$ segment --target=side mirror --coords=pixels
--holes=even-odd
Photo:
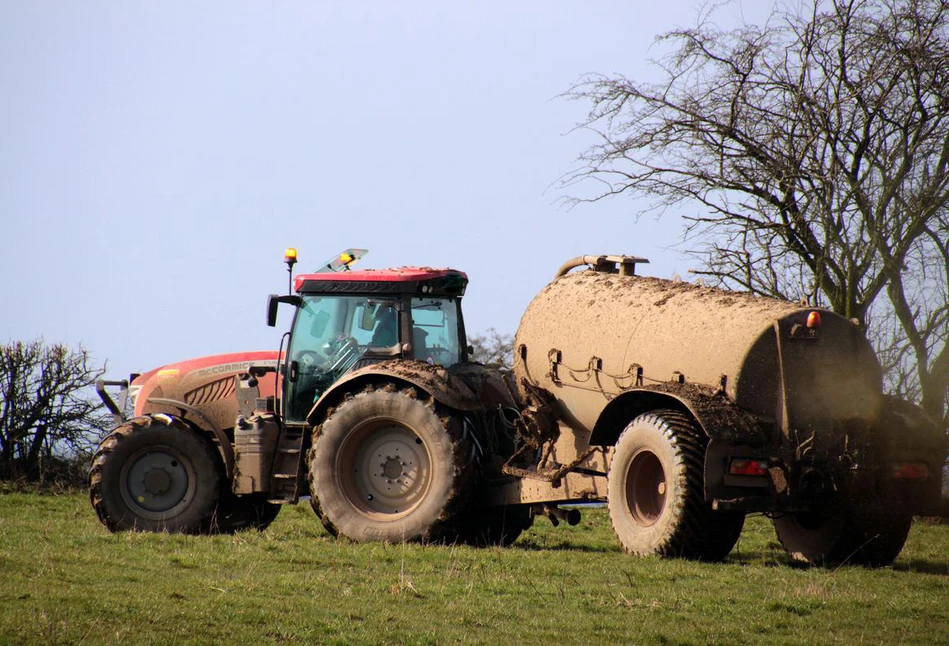
[[[272,294],[268,297],[267,312],[267,325],[270,327],[276,327],[277,310],[280,303],[288,303],[298,307],[302,303],[302,299],[298,296],[294,295],[278,295]]]

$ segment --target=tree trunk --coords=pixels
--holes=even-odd
[[[37,426],[36,431],[32,438],[30,448],[27,455],[23,471],[31,477],[40,478],[42,477],[40,462],[42,449],[47,437],[48,430],[46,423],[42,423]]]

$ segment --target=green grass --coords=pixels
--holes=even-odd
[[[0,644],[352,644],[617,644],[949,644],[949,525],[915,523],[906,549],[893,567],[875,570],[844,566],[833,570],[790,566],[765,518],[750,518],[739,546],[724,565],[630,558],[621,553],[604,510],[587,511],[580,526],[553,528],[542,518],[513,547],[485,549],[440,546],[357,544],[328,537],[306,505],[286,508],[267,532],[208,537],[155,534],[110,534],[98,523],[85,495],[0,494]]]

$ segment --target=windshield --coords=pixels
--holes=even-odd
[[[448,367],[461,362],[461,345],[459,331],[458,300],[453,298],[412,298],[413,352],[416,359]]]
[[[349,370],[356,366],[365,355],[376,355],[376,360],[398,353],[398,304],[395,299],[364,296],[305,296],[295,318],[288,356],[288,366],[286,390],[286,418],[290,421],[303,421],[313,404],[327,388]]]

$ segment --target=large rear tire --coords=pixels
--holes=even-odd
[[[890,565],[900,553],[908,536],[912,521],[910,515],[848,512],[843,510],[833,514],[805,513],[784,514],[773,521],[777,536],[792,561],[820,565],[835,565],[845,563],[875,567]]]
[[[329,414],[319,430],[309,455],[310,490],[316,501],[314,508],[330,534],[339,534],[360,542],[373,541],[395,542],[416,540],[439,541],[450,539],[450,527],[467,499],[469,476],[467,444],[461,440],[453,417],[436,409],[434,403],[420,401],[414,390],[367,390],[345,400]]]
[[[162,413],[132,419],[116,428],[98,447],[90,475],[90,498],[99,518],[112,531],[137,530],[182,533],[200,533],[210,531],[221,493],[223,479],[223,465],[213,446],[182,420]]]
[[[641,415],[630,423],[617,441],[608,477],[608,507],[614,531],[627,552],[641,556],[655,555],[717,562],[725,558],[738,540],[744,521],[743,512],[717,512],[704,500],[704,458],[707,439],[690,418],[675,410],[664,409]]]
[[[319,499],[310,491],[310,506],[328,533],[335,538],[339,537],[339,533],[337,529],[326,517],[319,502]]]

